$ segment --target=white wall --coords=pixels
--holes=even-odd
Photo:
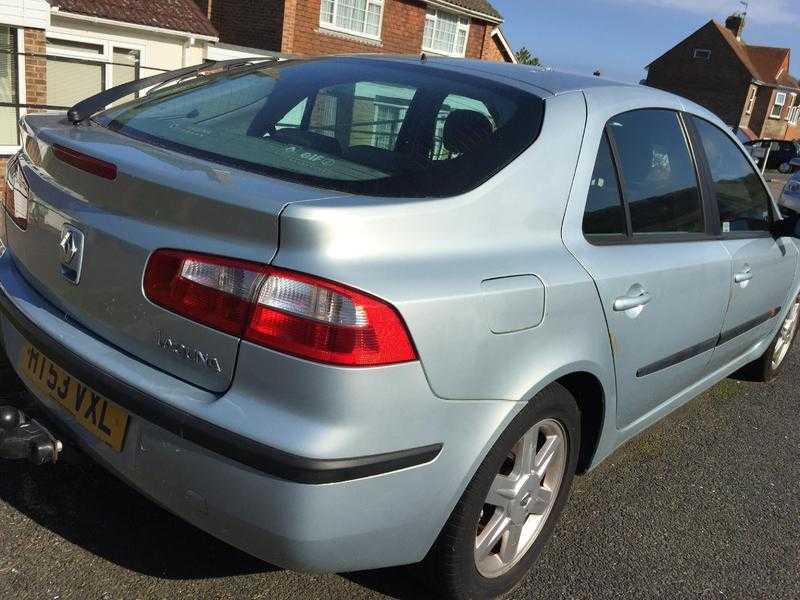
[[[0,0],[0,24],[22,27],[27,27],[44,29],[50,24],[50,5],[44,0]]]
[[[208,41],[196,40],[194,45],[190,45],[190,38],[136,29],[66,18],[57,14],[52,14],[51,25],[47,30],[47,36],[110,46],[116,43],[126,47],[140,50],[142,72],[140,76],[144,77],[161,71],[151,71],[146,68],[171,70],[199,63],[205,59]]]

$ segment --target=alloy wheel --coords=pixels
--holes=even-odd
[[[503,575],[516,565],[538,538],[556,501],[566,468],[568,452],[568,440],[564,427],[555,419],[543,419],[530,428],[515,445],[493,481],[483,507],[476,532],[474,556],[478,572],[484,577],[493,578]]]
[[[772,355],[771,364],[773,371],[778,369],[784,360],[795,336],[800,318],[800,299],[792,307],[779,332]]]

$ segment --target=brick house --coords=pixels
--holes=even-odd
[[[114,85],[160,72],[202,62],[207,58],[210,47],[218,41],[217,32],[193,0],[30,0],[0,0],[0,184],[4,175],[6,159],[19,149],[17,126],[18,118],[28,112],[52,109],[60,111],[77,101]]]
[[[486,0],[274,0],[266,3],[261,0],[195,0],[218,30],[221,42],[298,55],[371,52],[409,54],[424,53],[499,61],[516,62],[513,52],[501,29],[502,15]]]
[[[724,27],[713,19],[648,65],[647,85],[679,94],[708,108],[733,128],[738,127],[750,138],[797,139],[800,135],[800,87],[797,80],[789,74],[791,53],[788,48],[749,45],[741,40],[745,23],[742,14],[729,16]]]

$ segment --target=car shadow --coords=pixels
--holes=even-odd
[[[0,461],[0,502],[5,503],[43,527],[89,552],[122,567],[144,575],[171,580],[208,579],[273,572],[281,569],[249,555],[209,535],[158,506],[77,451],[73,450],[56,465],[33,467],[23,462]],[[340,576],[360,586],[399,600],[426,600],[435,598],[427,594],[418,577],[417,567],[400,567],[390,569],[345,573]]]
[[[56,465],[33,467],[23,462],[0,461],[0,500],[26,516],[70,542],[122,567],[147,575],[168,579],[202,579],[273,571],[277,568],[231,547],[183,521],[155,504],[95,464],[83,459],[74,465],[62,460]]]

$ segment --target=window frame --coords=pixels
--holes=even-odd
[[[16,91],[16,102],[13,102],[13,96],[11,104],[16,104],[16,122],[18,123],[21,117],[26,114],[26,110],[24,106],[27,102],[25,83],[24,28],[13,26],[15,25],[6,25],[9,29],[9,35],[14,47],[16,61],[16,67],[13,71],[14,82],[13,87]],[[0,144],[0,155],[6,156],[14,154],[21,149],[20,140],[19,127],[17,127],[17,144]]]
[[[432,7],[429,7],[426,12],[423,28],[422,41],[421,49],[425,52],[430,53],[435,55],[462,58],[466,56],[469,40],[471,21],[469,17],[455,12]],[[429,21],[433,21],[434,32],[440,13],[453,16],[458,20],[454,42],[457,41],[459,31],[464,31],[464,47],[462,52],[451,52],[445,51],[431,47],[425,46],[425,27]],[[462,23],[465,19],[466,23]]]
[[[673,243],[714,240],[719,238],[712,229],[713,224],[711,208],[713,192],[710,186],[710,181],[704,175],[700,167],[699,154],[696,144],[699,139],[692,136],[683,112],[671,108],[655,107],[642,107],[613,115],[603,127],[603,135],[607,136],[611,151],[612,161],[617,178],[625,218],[626,232],[624,236],[619,234],[585,234],[581,227],[581,232],[585,240],[592,245],[598,246],[640,244]],[[628,199],[629,195],[623,171],[620,167],[621,163],[619,151],[611,122],[623,115],[640,111],[667,111],[675,114],[686,143],[690,161],[694,169],[700,200],[700,205],[703,222],[703,230],[698,232],[664,233],[633,233]],[[595,160],[600,147],[595,150]],[[584,202],[584,215],[586,207]]]
[[[710,62],[711,57],[712,53],[710,49],[704,48],[694,48],[693,53],[693,59],[699,60],[705,62]]]
[[[788,96],[787,92],[777,91],[770,110],[769,117],[770,119],[781,120],[784,108],[785,108],[786,102]],[[777,116],[774,112],[777,107],[779,110]],[[778,99],[782,96],[782,101],[781,99],[780,103]]]
[[[708,216],[710,220],[711,230],[715,239],[725,240],[730,239],[748,239],[774,237],[772,231],[775,221],[775,212],[773,198],[759,170],[755,165],[752,158],[741,147],[725,130],[707,119],[691,113],[685,113],[690,117],[685,119],[690,134],[694,140],[694,144],[697,149],[697,155],[699,166],[706,184],[710,201]],[[704,149],[701,136],[693,121],[695,119],[701,120],[726,134],[739,151],[758,177],[767,196],[768,202],[768,213],[769,227],[767,231],[743,231],[723,232],[721,227],[718,201],[714,190],[713,179],[709,162]]]
[[[800,106],[793,106],[789,112],[788,121],[790,125],[797,125],[800,121]]]
[[[754,109],[755,104],[758,92],[758,88],[754,86],[751,87],[749,96],[747,102],[745,114],[751,115]]]
[[[365,28],[366,26],[366,16],[370,4],[380,5],[380,14],[378,22],[378,32],[376,36],[365,31],[361,32],[337,25],[336,23],[339,7],[342,0],[331,0],[333,4],[332,22],[323,21],[322,3],[320,1],[319,28],[325,30],[363,38],[378,42],[382,41],[382,27],[385,10],[385,4],[386,0],[366,0],[365,17]]]
[[[123,39],[113,39],[83,35],[78,35],[54,29],[46,31],[45,52],[46,57],[60,60],[84,63],[90,62],[102,67],[102,90],[104,91],[113,87],[114,54],[115,50],[134,51],[138,53],[139,62],[135,67],[137,79],[142,77],[142,70],[148,70],[141,65],[146,64],[146,57],[147,47],[133,40]],[[57,49],[50,47],[49,40],[78,43],[96,46],[102,49],[102,53],[93,53],[77,49],[71,50]],[[138,99],[144,92],[140,91],[135,93]]]

